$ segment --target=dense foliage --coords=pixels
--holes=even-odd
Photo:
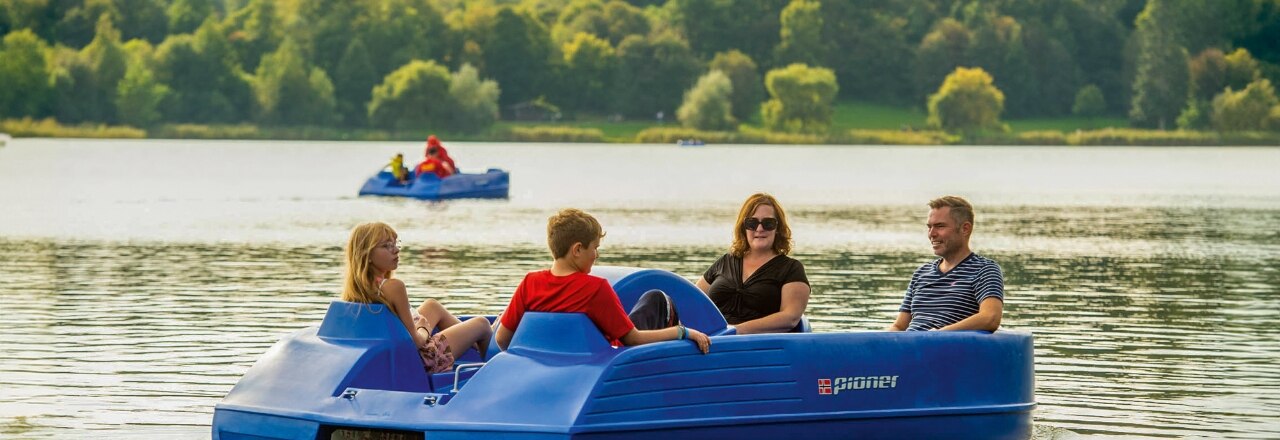
[[[1238,95],[1260,80],[1280,81],[1280,0],[444,0],[0,0],[0,118],[53,118],[66,123],[108,123],[145,127],[161,124],[256,124],[262,126],[339,126],[353,129],[375,127],[467,132],[486,129],[497,118],[531,118],[527,108],[556,108],[568,118],[672,118],[697,79],[717,69],[732,83],[730,98],[734,120],[778,130],[822,131],[821,109],[811,108],[815,123],[760,119],[766,73],[797,63],[832,72],[834,99],[923,109],[957,68],[980,68],[1004,96],[1004,118],[1127,115],[1135,127],[1236,127],[1214,102],[1228,90]],[[788,119],[790,96],[772,94],[763,114]]]
[[[1004,109],[1005,95],[993,85],[993,78],[981,68],[966,68],[960,67],[946,77],[938,92],[930,96],[928,103],[929,125],[950,132],[970,132],[984,130],[997,130],[1001,129],[1000,116]]]

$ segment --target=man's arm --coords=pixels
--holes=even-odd
[[[780,311],[757,319],[740,323],[735,326],[738,334],[769,333],[781,333],[790,331],[798,324],[807,307],[807,303],[811,294],[810,286],[802,282],[796,282],[784,284],[781,290]]]
[[[993,332],[997,330],[1001,322],[1003,305],[1002,299],[990,297],[981,302],[979,312],[959,322],[944,327],[939,330],[982,330]]]
[[[887,331],[905,331],[910,324],[911,318],[911,314],[907,312],[900,312],[894,323],[890,325],[883,330]]]

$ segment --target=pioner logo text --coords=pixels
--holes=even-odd
[[[838,395],[841,391],[858,390],[880,388],[896,388],[897,380],[899,376],[895,375],[893,376],[873,376],[851,377],[838,377],[834,379],[818,379],[818,395]]]

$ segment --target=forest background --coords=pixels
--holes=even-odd
[[[679,139],[745,143],[1030,144],[1136,144],[1153,145],[1280,144],[1280,106],[1273,85],[1280,80],[1280,0],[481,0],[0,0],[0,130],[17,136],[328,139],[421,139],[429,132],[470,140],[670,142]]]

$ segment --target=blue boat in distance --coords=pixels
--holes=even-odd
[[[711,353],[702,355],[690,341],[676,340],[631,347],[612,348],[585,314],[527,312],[507,351],[480,360],[473,349],[460,357],[454,373],[426,374],[411,338],[401,323],[384,306],[333,301],[321,325],[300,330],[284,338],[258,360],[213,411],[212,436],[216,440],[273,439],[656,439],[784,438],[791,439],[1026,439],[1032,435],[1032,412],[1035,406],[1032,335],[1024,332],[851,332],[736,335],[712,303],[688,280],[662,270],[596,266],[592,274],[609,279],[627,309],[648,289],[660,288],[673,298],[683,323],[712,335]]]
[[[405,184],[399,183],[388,169],[384,169],[368,179],[359,191],[359,195],[395,196],[431,200],[470,198],[509,198],[509,172],[495,168],[490,168],[484,173],[458,173],[442,179],[433,174],[429,173],[415,177]]]

